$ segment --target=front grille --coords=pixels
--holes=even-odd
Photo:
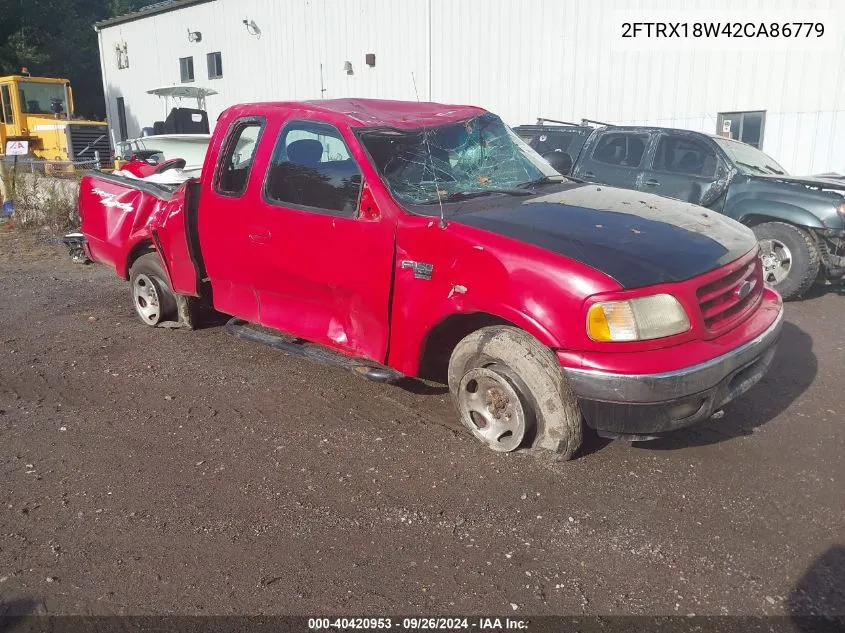
[[[93,161],[96,156],[95,152],[99,152],[100,166],[105,167],[109,164],[111,157],[111,147],[107,125],[83,125],[70,123],[68,126],[70,158],[75,161]]]
[[[712,335],[723,332],[736,324],[756,306],[762,297],[764,287],[761,262],[756,256],[752,261],[725,276],[698,289],[697,295],[705,327]]]

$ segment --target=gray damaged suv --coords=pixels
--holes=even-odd
[[[800,298],[815,281],[840,280],[845,276],[845,181],[832,178],[792,177],[773,159],[751,145],[717,136],[677,129],[625,126],[592,126],[579,124],[540,124],[521,126],[513,129],[558,170],[577,179],[648,192],[705,206],[751,227],[759,241],[766,282],[777,289],[785,300]]]

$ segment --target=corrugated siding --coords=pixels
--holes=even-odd
[[[534,121],[538,116],[574,120],[584,117],[612,122],[675,126],[715,133],[718,112],[766,110],[764,149],[794,173],[845,172],[845,85],[842,47],[837,53],[695,52],[673,53],[611,51],[607,24],[615,10],[641,11],[673,8],[669,0],[520,0],[219,0],[103,29],[105,80],[111,116],[116,117],[115,97],[125,96],[130,135],[166,115],[162,103],[144,93],[145,89],[179,82],[179,58],[193,54],[197,85],[214,87],[220,94],[207,100],[212,121],[225,106],[242,101],[320,98],[320,63],[323,67],[324,97],[359,96],[478,104],[496,112],[512,125]],[[728,19],[739,10],[839,9],[837,0],[700,0],[685,3],[685,8],[713,11],[713,19]],[[208,81],[205,53],[222,52],[224,77]],[[128,43],[131,68],[117,71],[114,44],[122,40]],[[254,20],[262,31],[260,39],[247,33],[242,20]],[[187,30],[202,31],[202,43],[188,43]],[[365,53],[376,53],[376,68],[364,66]],[[351,61],[354,75],[343,73],[344,61]]]

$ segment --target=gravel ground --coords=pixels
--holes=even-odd
[[[843,295],[821,290],[802,303],[787,304],[787,322],[774,366],[768,377],[715,421],[657,442],[636,445],[590,438],[579,458],[563,465],[530,454],[496,454],[485,449],[459,427],[443,386],[418,383],[403,388],[366,382],[342,370],[321,367],[254,344],[236,341],[217,326],[195,332],[146,328],[135,319],[126,284],[103,267],[72,265],[57,247],[37,245],[25,234],[0,234],[0,469],[0,612],[18,604],[37,614],[412,614],[492,613],[531,614],[845,614],[845,433]]]

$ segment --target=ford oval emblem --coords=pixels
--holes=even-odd
[[[750,293],[753,288],[754,284],[750,281],[745,281],[736,289],[736,294],[739,299],[743,299],[747,297]]]

